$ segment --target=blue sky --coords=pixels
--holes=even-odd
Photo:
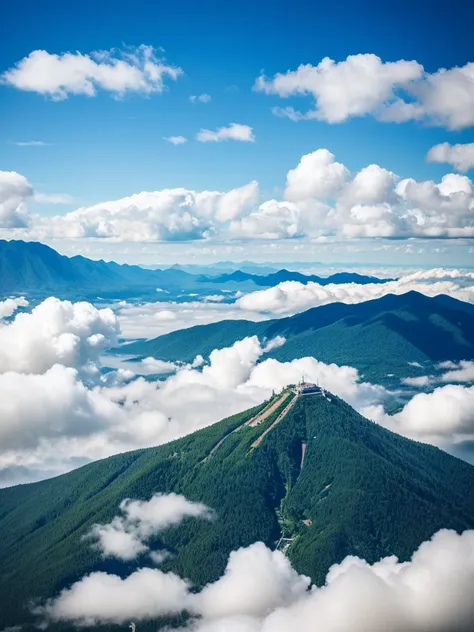
[[[251,90],[262,70],[269,77],[307,62],[316,65],[327,55],[338,62],[358,53],[374,53],[384,61],[415,60],[430,73],[444,67],[462,66],[472,60],[472,26],[474,6],[458,2],[339,3],[281,2],[200,3],[184,2],[32,2],[20,3],[8,2],[4,9],[0,71],[6,71],[37,48],[58,54],[79,51],[83,53],[144,44],[163,49],[166,62],[183,69],[184,74],[175,81],[166,81],[167,89],[162,94],[127,94],[119,100],[99,89],[96,96],[72,95],[61,101],[6,85],[0,86],[0,168],[24,175],[35,189],[47,194],[68,194],[74,201],[62,206],[30,202],[30,208],[47,216],[144,191],[174,188],[229,190],[257,179],[262,199],[280,196],[288,170],[296,166],[302,155],[325,147],[353,172],[373,162],[403,177],[437,181],[452,168],[447,165],[425,163],[428,148],[439,143],[473,143],[472,127],[454,131],[420,122],[382,123],[370,116],[354,117],[338,125],[315,120],[295,122],[272,115],[271,107],[289,105],[307,111],[314,100],[307,95],[283,99]],[[192,139],[201,127],[213,130],[233,122],[252,126],[257,142],[200,143]],[[191,140],[177,147],[162,139],[180,134]],[[206,93],[213,97],[210,103],[189,102],[189,96]],[[16,142],[43,141],[46,146],[16,146]]]

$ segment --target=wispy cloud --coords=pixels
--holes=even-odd
[[[74,202],[74,200],[71,195],[65,194],[54,194],[35,193],[33,200],[41,204],[70,204]]]
[[[21,142],[17,142],[13,143],[14,145],[22,147],[34,147],[47,146],[50,144],[42,141],[19,141]]]
[[[193,103],[195,102],[208,103],[212,100],[211,96],[209,94],[203,93],[204,94],[196,95],[190,95],[189,100]]]
[[[199,142],[218,142],[226,140],[234,140],[244,142],[254,142],[255,138],[252,127],[236,123],[232,123],[227,127],[222,127],[214,131],[207,129],[202,129],[197,133],[196,138]]]
[[[183,144],[187,142],[187,138],[183,136],[179,135],[180,136],[175,136],[163,137],[164,140],[174,145],[179,145]]]

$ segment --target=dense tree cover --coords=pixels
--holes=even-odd
[[[156,357],[165,360],[177,360],[192,361],[197,354],[207,357],[213,349],[229,346],[247,336],[256,335],[261,339],[280,335],[286,337],[286,344],[267,355],[283,362],[306,356],[312,356],[326,363],[344,364],[358,368],[366,379],[384,384],[391,384],[391,375],[396,382],[403,377],[420,375],[433,368],[433,363],[443,360],[474,359],[474,308],[449,297],[430,298],[413,291],[401,295],[387,295],[382,298],[353,305],[336,303],[315,308],[291,317],[255,323],[247,321],[225,321],[178,331],[147,341],[140,341],[122,347],[119,352]],[[424,369],[408,364],[410,362],[424,365]]]
[[[256,449],[250,445],[274,422],[286,401],[258,427],[243,426],[260,408],[244,412],[164,446],[117,455],[47,481],[0,490],[0,628],[32,621],[26,605],[30,599],[49,597],[90,571],[103,570],[125,576],[139,566],[152,564],[146,555],[131,564],[103,558],[83,538],[93,523],[111,521],[124,497],[149,499],[154,492],[182,492],[188,499],[203,502],[216,511],[213,522],[190,518],[155,539],[153,549],[165,547],[175,555],[161,566],[191,580],[198,588],[222,574],[230,551],[260,540],[273,549],[282,534],[295,539],[287,552],[295,568],[321,584],[330,565],[348,554],[360,555],[371,561],[392,553],[406,560],[417,546],[442,527],[458,529],[474,528],[474,468],[440,450],[402,438],[361,417],[352,408],[334,396],[305,395],[299,398],[286,416],[270,430]],[[301,461],[303,443],[307,446],[302,468]],[[204,459],[225,436],[209,459]]]

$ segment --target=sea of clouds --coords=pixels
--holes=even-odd
[[[109,308],[100,309],[86,302],[73,303],[50,297],[31,310],[12,314],[13,308],[25,308],[25,299],[17,299],[13,307],[9,299],[0,305],[6,315],[0,327],[0,481],[3,486],[40,479],[67,471],[87,462],[121,452],[164,443],[209,425],[225,417],[265,401],[271,394],[300,379],[302,374],[342,398],[364,415],[398,433],[454,451],[469,445],[474,438],[474,388],[471,380],[473,369],[472,362],[444,363],[435,376],[422,376],[420,387],[430,382],[432,393],[418,393],[396,414],[388,415],[383,406],[390,394],[383,386],[363,381],[356,368],[323,363],[310,356],[283,363],[264,356],[271,348],[285,344],[284,338],[263,341],[254,336],[238,341],[230,347],[214,350],[207,361],[198,356],[191,364],[175,364],[151,358],[126,364],[104,373],[101,363],[105,349],[115,345],[121,330],[121,316]],[[164,374],[160,380],[143,377],[154,373]],[[463,457],[471,461],[472,457],[468,451]]]

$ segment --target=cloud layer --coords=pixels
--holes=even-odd
[[[474,185],[467,176],[453,173],[446,174],[440,181],[417,181],[411,178],[401,179],[394,173],[374,163],[353,174],[326,149],[319,149],[303,156],[297,165],[288,172],[282,200],[270,199],[262,201],[257,181],[229,191],[197,191],[180,188],[138,193],[127,197],[79,208],[66,214],[48,217],[28,215],[26,203],[35,193],[25,176],[12,172],[0,172],[0,226],[3,236],[43,240],[60,239],[96,239],[130,242],[161,242],[199,240],[212,240],[216,242],[307,238],[317,242],[372,238],[405,239],[414,238],[441,239],[474,238]],[[229,139],[253,141],[252,128],[233,124],[217,131],[200,130],[198,140],[212,142]],[[34,199],[52,202],[72,202],[67,196],[36,194]],[[187,140],[180,136],[172,136],[165,139],[176,146]]]
[[[393,632],[446,632],[450,630],[469,631],[474,617],[474,605],[469,596],[474,579],[474,531],[467,531],[460,535],[452,531],[442,530],[421,545],[408,562],[401,563],[394,557],[386,557],[372,565],[360,558],[351,556],[330,568],[324,588],[310,587],[309,579],[296,573],[285,556],[279,551],[270,551],[261,542],[232,552],[223,576],[197,593],[192,593],[189,584],[174,574],[148,568],[140,569],[124,579],[104,573],[94,573],[85,577],[36,612],[49,621],[67,621],[90,625],[100,623],[124,623],[129,620],[146,620],[187,610],[192,616],[186,630],[197,632],[283,632],[289,630],[313,630],[316,622],[318,632],[331,632],[337,629],[349,632],[379,632],[381,620]]]
[[[331,284],[323,286],[317,283],[309,282],[305,284],[294,281],[283,282],[273,287],[248,293],[236,301],[237,305],[246,312],[254,312],[270,315],[289,315],[301,312],[310,308],[334,302],[339,302],[351,304],[379,298],[388,294],[403,294],[413,290],[430,297],[445,294],[463,301],[474,303],[474,273],[467,271],[433,269],[409,274],[401,277],[397,280],[379,284]]]

